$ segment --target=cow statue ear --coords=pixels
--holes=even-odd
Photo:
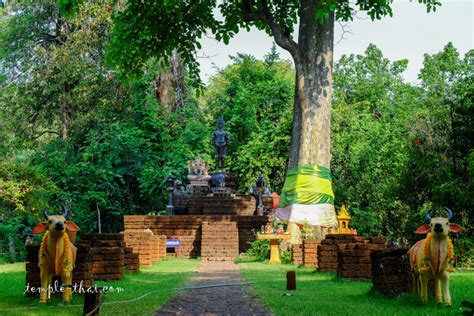
[[[458,233],[464,230],[465,229],[461,226],[456,224],[449,224],[449,231],[451,232]]]
[[[67,231],[68,230],[73,232],[77,232],[81,230],[80,229],[75,223],[71,221],[67,221],[66,224]]]
[[[419,227],[415,232],[417,234],[426,234],[431,231],[431,226],[429,225],[423,225]]]
[[[42,223],[38,224],[33,230],[32,233],[35,234],[40,234],[46,230],[48,226],[48,224],[46,223]]]

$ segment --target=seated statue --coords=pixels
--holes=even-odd
[[[199,156],[197,157],[196,157],[194,161],[190,161],[188,164],[188,174],[191,175],[202,176],[200,175],[207,176],[208,176],[208,174],[209,167],[206,163],[202,161],[202,160]]]

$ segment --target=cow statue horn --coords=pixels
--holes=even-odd
[[[65,219],[67,217],[68,211],[67,207],[64,207],[64,210],[62,215]]]
[[[431,220],[431,217],[428,211],[425,216],[425,220],[428,222],[432,221]]]
[[[43,211],[43,216],[46,218],[44,219],[48,219],[48,214],[45,208]]]
[[[444,207],[444,208],[448,213],[448,220],[450,220],[452,218],[453,214],[451,210],[447,207]]]

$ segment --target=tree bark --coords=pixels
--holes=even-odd
[[[16,261],[16,251],[15,240],[13,236],[14,235],[9,235],[8,237],[9,251],[10,259],[12,263],[15,263]]]
[[[69,137],[68,133],[69,127],[69,113],[67,104],[63,101],[61,101],[60,108],[61,115],[60,122],[60,137],[65,140]]]
[[[334,23],[334,15],[332,14],[324,22],[320,23],[314,18],[317,7],[317,1],[302,0],[299,14],[300,22],[298,44],[298,50],[294,57],[296,73],[295,88],[294,115],[289,167],[304,164],[318,165],[330,167],[331,156],[330,150],[331,113],[333,55]]]
[[[63,89],[64,95],[60,97],[59,103],[60,109],[60,130],[59,134],[62,139],[66,140],[69,136],[69,128],[72,115],[72,111],[70,105],[68,101],[69,95],[76,83],[68,84],[70,83],[64,83]]]
[[[175,112],[179,109],[183,109],[184,105],[186,90],[183,61],[176,50],[174,50],[172,55],[169,60],[170,64],[169,68],[161,72],[155,80],[155,90],[156,96],[162,106],[164,106],[167,112]],[[183,122],[183,117],[179,119]]]

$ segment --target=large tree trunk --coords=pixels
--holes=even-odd
[[[69,129],[71,122],[72,114],[72,110],[68,100],[69,99],[69,95],[73,89],[76,83],[64,83],[63,89],[64,95],[60,98],[59,102],[60,112],[60,130],[59,134],[61,138],[65,140],[69,138]]]
[[[309,164],[330,167],[331,156],[330,151],[331,111],[334,25],[334,17],[333,13],[323,24],[315,20],[316,1],[302,1],[300,12],[300,22],[298,44],[298,52],[294,58],[296,71],[294,113],[289,168],[301,164]]]
[[[176,49],[174,50],[172,55],[169,60],[170,63],[170,67],[162,72],[160,74],[155,80],[155,90],[156,96],[162,106],[169,112],[174,112],[184,107],[186,88],[183,62]],[[179,117],[181,121],[183,118]]]
[[[61,138],[65,140],[68,139],[69,135],[68,130],[69,132],[69,121],[70,121],[68,105],[65,101],[60,101],[60,132],[59,134]]]
[[[9,250],[10,258],[10,262],[15,263],[16,261],[16,251],[15,240],[13,235],[9,235],[8,238]]]

